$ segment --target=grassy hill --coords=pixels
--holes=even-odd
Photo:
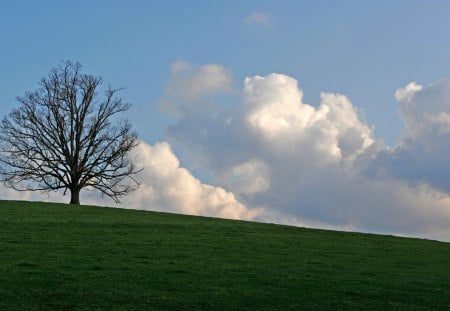
[[[450,310],[450,243],[373,235],[307,229],[284,226],[149,212],[84,206],[74,207],[58,204],[0,201],[0,310],[139,310],[148,309],[181,310],[255,309],[260,310],[360,310],[364,309],[413,310]]]

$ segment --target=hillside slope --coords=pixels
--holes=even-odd
[[[373,235],[307,229],[275,225],[119,209],[30,202],[0,201],[0,310],[88,310],[197,309],[206,310],[229,309],[352,310],[370,309],[445,310],[450,309],[450,243]]]

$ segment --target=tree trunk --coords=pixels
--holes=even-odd
[[[70,204],[75,205],[80,205],[80,189],[71,189],[71,197]]]

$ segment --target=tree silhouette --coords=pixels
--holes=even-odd
[[[121,196],[128,194],[140,185],[133,176],[139,171],[127,155],[138,143],[137,135],[132,130],[130,122],[124,119],[118,119],[117,115],[128,110],[130,106],[117,96],[118,89],[106,88],[102,97],[97,94],[102,83],[102,78],[80,73],[81,64],[65,61],[58,67],[51,70],[47,77],[42,78],[37,91],[29,92],[16,100],[21,104],[3,119],[0,128],[0,177],[6,186],[21,191],[38,191],[49,192],[64,189],[64,195],[69,190],[71,195],[70,204],[80,204],[80,191],[84,188],[96,190],[118,202]]]

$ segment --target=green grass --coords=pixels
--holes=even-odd
[[[260,310],[363,310],[450,310],[450,243],[385,236],[306,229],[276,225],[148,212],[83,206],[75,207],[59,204],[0,201],[0,310],[193,310],[243,309]]]

